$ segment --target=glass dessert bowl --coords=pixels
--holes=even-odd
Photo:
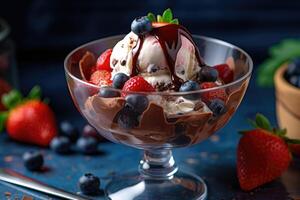
[[[199,143],[210,136],[224,126],[231,118],[240,104],[248,86],[253,65],[252,61],[248,54],[234,45],[216,39],[200,36],[192,36],[181,26],[168,24],[160,26],[155,26],[152,31],[156,34],[156,38],[164,38],[163,42],[152,42],[153,38],[148,38],[143,36],[136,39],[132,32],[126,36],[122,35],[110,37],[91,42],[81,46],[70,53],[65,60],[65,70],[68,86],[73,100],[77,108],[90,124],[96,128],[101,135],[114,142],[123,144],[144,150],[144,156],[139,165],[137,172],[129,173],[114,178],[106,187],[106,195],[111,199],[205,199],[207,195],[207,187],[203,180],[195,174],[179,171],[172,155],[172,148],[184,147]],[[109,73],[109,79],[103,79],[103,73],[93,67],[100,61],[94,57],[110,48],[114,48],[110,54],[110,65],[112,69]],[[131,45],[125,51],[132,50],[133,54],[124,60],[117,58],[125,52],[120,50],[126,44],[125,40]],[[178,41],[175,46],[169,45],[164,34],[157,33],[162,30],[168,34],[172,41]],[[219,74],[213,79],[215,71],[210,71],[212,67],[206,68],[208,66],[215,66]],[[102,78],[95,85],[94,76]],[[191,67],[181,67],[177,64],[185,64]],[[192,71],[197,68],[190,77],[187,71]],[[226,69],[230,69],[232,73],[228,76]],[[179,44],[186,49],[175,48]],[[153,49],[155,45],[161,45],[157,50]],[[163,69],[162,65],[174,66]],[[144,50],[142,45],[148,45],[148,49]],[[160,60],[161,53],[166,59]],[[182,37],[176,37],[173,32]],[[226,80],[229,76],[232,80]],[[154,64],[148,62],[159,62]],[[176,61],[181,59],[181,63]],[[198,74],[195,78],[194,74]]]

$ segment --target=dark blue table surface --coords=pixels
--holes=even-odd
[[[195,173],[204,178],[208,186],[208,200],[232,199],[239,200],[276,200],[295,199],[300,198],[300,161],[296,159],[290,167],[288,171],[284,173],[282,177],[273,182],[262,187],[250,193],[242,192],[239,188],[236,173],[236,148],[239,137],[237,131],[249,127],[246,122],[246,118],[253,117],[256,112],[261,112],[267,115],[275,123],[274,97],[274,93],[273,89],[258,89],[253,80],[240,107],[233,118],[226,126],[213,136],[202,143],[191,147],[174,150],[175,158],[181,168]],[[77,180],[83,173],[90,172],[102,177],[102,186],[103,188],[113,173],[121,173],[127,170],[136,170],[139,160],[142,156],[142,152],[126,146],[109,143],[110,142],[100,144],[99,149],[102,153],[95,156],[87,156],[76,154],[65,156],[57,155],[47,149],[41,150],[45,156],[45,163],[49,170],[42,173],[30,172],[25,169],[21,160],[22,154],[26,151],[39,148],[38,147],[23,145],[9,140],[6,134],[0,134],[0,166],[10,168],[28,176],[46,183],[66,190],[74,193],[78,192]],[[0,182],[0,199],[5,199],[5,194],[11,193],[11,200],[15,197],[31,196],[35,199],[48,199],[49,197],[40,193],[6,184]],[[79,127],[85,123],[84,119],[77,115],[74,107],[70,107],[67,118]],[[51,66],[49,71],[45,73],[50,81],[57,76],[57,72],[51,72]],[[50,96],[56,86],[54,82],[54,85],[48,84],[44,85]],[[62,101],[71,101],[68,95],[67,90],[66,93],[60,97]],[[57,116],[60,118],[66,118],[66,116]],[[105,199],[99,196],[95,199]],[[65,87],[65,85],[61,85],[58,87]],[[62,108],[57,108],[58,112]]]

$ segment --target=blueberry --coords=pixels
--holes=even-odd
[[[181,85],[179,89],[179,92],[185,92],[196,91],[200,89],[199,84],[197,82],[189,80],[189,81],[186,82]],[[201,96],[197,93],[193,94],[185,95],[183,97],[187,99],[194,100],[198,99]]]
[[[85,154],[94,154],[98,152],[98,142],[95,138],[91,137],[82,137],[78,139],[77,144],[76,144],[79,151]]]
[[[78,182],[79,186],[80,189],[83,194],[88,195],[93,195],[98,194],[98,193],[100,190],[100,179],[96,176],[90,173],[86,173],[81,177],[80,178]]]
[[[113,82],[112,84],[114,88],[118,89],[122,89],[126,81],[129,80],[129,76],[125,75],[127,74],[121,73],[117,73],[113,78]]]
[[[201,68],[198,74],[198,80],[201,82],[215,82],[217,79],[219,75],[217,70],[215,68],[207,66],[205,66]]]
[[[300,75],[294,75],[289,78],[289,83],[296,87],[300,88]]]
[[[28,170],[33,171],[37,171],[41,169],[44,163],[44,159],[42,154],[39,152],[31,152],[31,151],[23,154],[23,157],[24,165]]]
[[[107,87],[104,87],[100,88],[99,95],[102,97],[107,98],[111,98],[120,96],[120,93],[119,92],[114,90],[113,88],[109,87],[105,86]]]
[[[126,96],[126,106],[130,107],[131,109],[132,110],[138,114],[142,114],[147,108],[149,103],[148,97],[144,95],[132,94]]]
[[[296,75],[300,75],[300,58],[296,58],[294,59],[290,62],[286,71],[285,75],[287,79],[288,80],[291,76]]]
[[[213,113],[214,116],[219,116],[225,113],[226,111],[226,109],[224,101],[223,101],[219,99],[214,99],[210,102],[209,106],[208,106]]]
[[[62,136],[58,136],[60,137],[56,137],[51,141],[50,145],[51,149],[57,153],[61,154],[65,154],[70,153],[71,149],[71,143],[68,137]]]
[[[152,29],[152,24],[150,20],[145,16],[141,17],[139,17],[133,20],[132,24],[131,25],[131,31],[137,35],[143,35],[151,31]]]
[[[117,122],[119,126],[125,129],[130,129],[135,127],[138,126],[139,123],[138,118],[138,114],[133,111],[130,107],[126,106],[118,113]]]
[[[62,123],[61,121],[60,127],[60,131],[61,135],[68,137],[71,141],[72,142],[76,142],[79,136],[79,132],[71,123],[67,121],[63,121]]]

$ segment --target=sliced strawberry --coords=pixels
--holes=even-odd
[[[110,86],[112,84],[111,77],[111,73],[106,70],[98,70],[94,72],[93,73],[91,76],[90,81],[93,85],[94,84],[100,86]]]
[[[145,92],[154,92],[155,90],[152,86],[152,85],[147,82],[144,78],[139,76],[136,76],[131,78],[127,81],[125,83],[122,90],[125,91]],[[122,96],[126,96],[126,94],[122,94]]]
[[[225,102],[226,102],[227,96],[225,89],[217,89],[215,90],[214,90],[202,93],[201,97],[204,102],[207,103],[211,102],[214,99],[219,99]],[[201,89],[205,89],[217,87],[218,85],[216,83],[212,82],[203,82],[200,86]]]
[[[226,64],[218,64],[220,65],[215,65],[214,68],[218,70],[219,74],[219,76],[224,82],[225,83],[229,83],[233,81],[234,75],[233,70]]]
[[[97,60],[96,66],[97,70],[106,70],[110,72],[112,71],[111,67],[110,66],[110,58],[112,53],[112,49],[108,49],[100,55]]]

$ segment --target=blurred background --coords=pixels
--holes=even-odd
[[[18,66],[19,88],[26,93],[33,85],[38,84],[43,88],[46,94],[51,100],[52,106],[57,113],[65,113],[63,117],[61,114],[58,118],[70,116],[75,117],[79,116],[73,105],[67,91],[63,68],[63,61],[65,57],[71,50],[84,43],[107,36],[129,32],[131,21],[137,16],[145,15],[150,11],[157,14],[169,7],[173,10],[174,15],[179,19],[181,24],[187,27],[192,33],[214,37],[224,40],[239,46],[247,51],[253,58],[256,66],[267,57],[268,47],[284,38],[297,38],[300,34],[300,1],[287,0],[283,1],[275,0],[225,0],[162,0],[158,1],[116,0],[103,1],[95,0],[50,0],[29,0],[25,1],[18,0],[2,1],[0,8],[0,16],[6,20],[11,28],[10,38],[14,41]]]

